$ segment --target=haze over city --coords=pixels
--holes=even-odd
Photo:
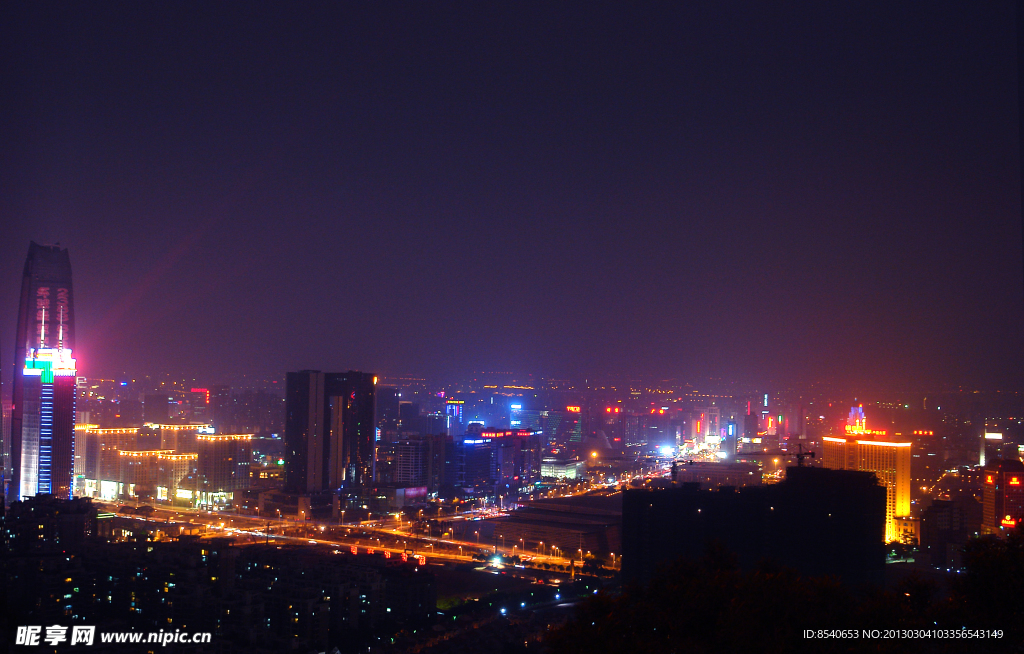
[[[602,654],[606,652],[1018,652],[1024,636],[1024,254],[1020,89],[1024,87],[1024,3],[821,3],[645,2],[206,2],[0,3],[0,134],[0,555],[0,642],[17,650],[163,651],[167,654]]]
[[[305,6],[105,3],[101,6],[13,3],[3,7],[4,111],[2,276],[17,281],[29,239],[68,247],[75,270],[81,369],[91,375],[274,376],[302,367],[354,368],[441,378],[497,370],[551,377],[617,375],[806,384],[829,378],[858,387],[1021,389],[1024,317],[1013,15],[1010,3],[894,7],[887,3],[775,7],[591,4]],[[14,339],[13,313],[0,315],[0,342]],[[19,288],[10,280],[0,289],[0,302],[13,308]]]

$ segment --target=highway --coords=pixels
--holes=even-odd
[[[149,517],[130,513],[117,515],[130,518],[145,520],[163,528],[172,535],[175,526],[179,534],[198,533],[205,536],[219,536],[234,537],[241,544],[273,541],[327,545],[342,547],[356,547],[363,552],[368,548],[397,554],[406,553],[425,556],[430,560],[452,562],[472,562],[474,553],[495,553],[495,547],[468,541],[425,536],[400,529],[397,519],[382,523],[376,520],[357,523],[329,524],[311,521],[301,522],[278,518],[267,518],[224,512],[214,512],[188,508],[154,507]],[[518,548],[498,548],[496,552],[508,555],[519,554],[522,558],[541,563],[568,565],[567,558],[524,553]],[[101,506],[117,514],[119,507],[133,505],[106,504]],[[478,515],[492,517],[492,511],[480,511]]]

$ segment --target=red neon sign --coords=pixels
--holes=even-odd
[[[1008,483],[1013,486],[1017,486],[1021,483],[1019,478],[1015,476],[1011,477]]]
[[[1000,523],[1004,526],[1011,527],[1015,527],[1017,521],[1011,518],[1008,514]]]
[[[580,413],[581,411],[581,407],[579,406],[567,406],[566,409],[568,412],[575,413]]]

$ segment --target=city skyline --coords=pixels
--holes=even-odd
[[[0,368],[2,636],[8,647],[209,653],[393,654],[494,651],[502,654],[676,651],[1002,651],[1024,642],[1024,119],[1024,2],[840,3],[520,2],[220,3],[0,2],[0,134]]]

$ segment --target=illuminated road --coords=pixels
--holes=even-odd
[[[133,514],[118,514],[124,517],[145,520],[173,532],[174,525],[178,527],[179,534],[200,531],[200,535],[237,537],[243,545],[249,537],[252,544],[264,541],[290,542],[348,547],[355,546],[364,552],[367,548],[394,553],[409,551],[412,555],[422,555],[431,560],[455,562],[472,562],[474,553],[491,554],[519,555],[522,559],[540,564],[569,565],[569,557],[557,557],[523,550],[517,546],[499,547],[473,541],[423,536],[398,529],[398,525],[380,526],[380,521],[339,524],[325,524],[309,521],[302,523],[292,520],[252,516],[223,512],[210,512],[197,509],[155,507],[150,517]],[[482,511],[471,515],[493,515],[490,511]],[[577,555],[575,564],[578,568],[582,563]],[[117,505],[107,505],[113,511],[117,511]]]

